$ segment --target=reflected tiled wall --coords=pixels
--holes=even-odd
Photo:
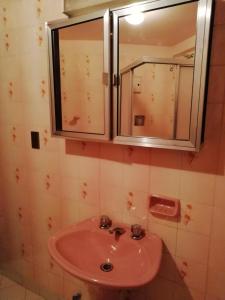
[[[0,253],[1,269],[7,274],[50,299],[71,299],[72,292],[81,290],[85,300],[89,299],[88,292],[84,284],[64,273],[49,257],[46,246],[48,237],[62,227],[85,218],[102,213],[108,214],[115,220],[123,221],[130,224],[135,222],[143,224],[147,229],[160,235],[165,243],[162,266],[158,278],[140,294],[130,294],[128,299],[179,300],[225,300],[225,231],[225,116],[224,112],[225,94],[225,2],[221,0],[216,1],[216,14],[213,35],[213,46],[211,56],[209,92],[206,122],[206,140],[200,153],[194,154],[185,152],[66,141],[50,137],[49,96],[46,37],[44,30],[44,21],[61,18],[63,3],[59,0],[0,0],[0,176]],[[148,208],[149,194],[157,193],[181,199],[182,218],[176,222],[158,219],[149,214]],[[30,130],[40,131],[41,150],[32,150],[30,144]]]

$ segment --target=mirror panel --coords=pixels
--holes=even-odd
[[[53,130],[54,134],[75,138],[108,140],[110,135],[109,129],[110,119],[109,111],[110,101],[110,88],[108,82],[110,77],[109,72],[110,61],[109,58],[109,36],[110,38],[109,10],[99,12],[86,16],[73,18],[57,24],[53,24],[49,26],[49,41],[52,48],[50,55],[52,58],[52,84]]]
[[[197,18],[198,2],[192,2],[174,6],[119,17],[118,24],[118,39],[119,55],[118,60],[120,80],[120,87],[119,100],[120,108],[118,129],[121,136],[144,137],[153,137],[172,140],[176,139],[181,140],[190,140],[191,109],[195,51],[197,27]],[[141,24],[133,24],[137,18],[136,23],[138,23],[138,14]]]
[[[86,133],[104,134],[104,85],[102,81],[102,76],[104,69],[103,64],[104,44],[103,19],[99,19],[59,29],[59,42],[60,68],[61,95],[62,103],[62,130]]]
[[[139,3],[124,7],[99,11],[91,14],[60,21],[49,23],[47,29],[48,33],[51,81],[52,107],[52,134],[80,140],[108,141],[128,145],[199,151],[203,135],[206,80],[212,9],[212,0],[158,0]]]

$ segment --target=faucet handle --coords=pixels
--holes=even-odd
[[[111,219],[106,215],[102,215],[100,218],[100,226],[98,226],[102,229],[107,229],[111,227],[112,223]]]
[[[140,226],[142,225],[136,224],[132,225],[131,226],[131,238],[135,240],[139,240],[143,238],[145,234],[144,229]]]

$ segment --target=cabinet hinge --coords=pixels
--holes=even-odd
[[[105,72],[103,72],[102,77],[102,81],[104,85],[108,86],[109,84],[109,74]]]
[[[118,74],[114,74],[113,77],[113,85],[116,86],[120,85],[120,76]]]

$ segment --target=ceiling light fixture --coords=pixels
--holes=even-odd
[[[130,24],[134,25],[138,25],[142,23],[144,20],[144,14],[140,12],[135,12],[137,13],[133,13],[125,17],[126,21]]]

